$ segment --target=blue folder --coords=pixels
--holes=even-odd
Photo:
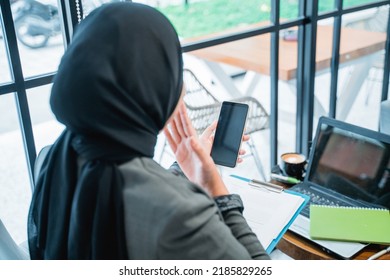
[[[279,234],[271,243],[266,249],[266,252],[269,254],[274,250],[277,244],[291,225],[299,214],[309,201],[310,200],[309,196],[293,191],[292,191],[285,189],[284,192],[302,197],[304,201],[295,213],[291,219],[288,223],[282,230]],[[250,179],[243,177],[235,175],[230,175],[230,176],[244,181],[249,183]]]

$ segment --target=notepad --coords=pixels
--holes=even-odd
[[[310,205],[310,234],[313,239],[323,239],[349,241],[364,242],[382,244],[390,244],[390,211],[386,209],[360,208],[354,207],[334,207],[330,206]]]
[[[288,228],[292,223],[309,200],[308,196],[299,193],[287,191],[277,192],[268,190],[267,188],[257,187],[249,184],[250,180],[248,179],[236,176],[227,176],[222,179],[231,193],[239,194],[244,204],[244,210],[243,214],[252,230],[257,236],[260,242],[268,253],[271,253]]]

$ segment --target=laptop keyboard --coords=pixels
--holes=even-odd
[[[309,218],[310,210],[310,204],[324,205],[335,206],[351,206],[351,204],[332,198],[328,198],[322,194],[320,195],[316,192],[308,188],[299,186],[300,185],[295,185],[297,186],[294,186],[292,190],[293,190],[306,195],[310,197],[310,201],[306,204],[304,208],[302,209],[301,214]]]

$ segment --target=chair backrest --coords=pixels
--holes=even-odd
[[[184,69],[183,77],[186,89],[186,93],[184,97],[184,101],[186,105],[188,114],[197,133],[200,134],[215,120],[217,120],[222,103],[211,93],[208,90],[189,69]],[[251,133],[265,129],[269,127],[269,115],[259,101],[252,97],[248,96],[244,96],[240,98],[230,100],[230,101],[248,104],[249,110],[246,128],[246,133],[251,134]]]
[[[25,260],[29,259],[29,255],[27,251],[28,250],[24,250],[19,246],[17,245],[8,231],[3,223],[0,218],[0,260]]]
[[[211,94],[207,89],[198,79],[192,71],[188,69],[184,69],[183,74],[183,78],[185,86],[186,92],[184,99],[187,106],[194,109],[200,107],[211,105],[219,102],[216,97]]]
[[[247,120],[245,132],[249,134],[269,128],[270,122],[269,114],[267,112],[257,99],[253,97],[249,96],[243,96],[245,97],[234,99],[233,101],[247,104],[249,106],[249,110]]]
[[[186,93],[184,97],[184,101],[186,106],[189,117],[192,121],[194,127],[198,134],[201,134],[212,122],[218,118],[219,111],[221,106],[221,104],[207,89],[196,77],[193,72],[188,69],[184,69],[183,76],[185,87]]]

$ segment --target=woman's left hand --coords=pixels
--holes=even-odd
[[[183,101],[180,101],[177,111],[173,115],[172,119],[164,128],[164,132],[181,169],[189,180],[203,187],[214,197],[228,194],[228,191],[222,180],[214,163],[210,155],[210,150],[206,151],[202,145],[188,116]]]

